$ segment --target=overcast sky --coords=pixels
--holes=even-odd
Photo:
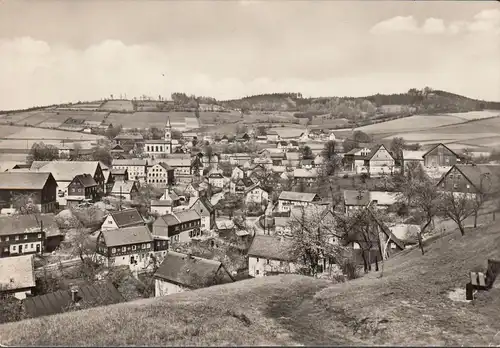
[[[168,96],[176,91],[225,99],[270,92],[302,92],[304,96],[362,96],[377,93],[400,93],[414,87],[421,88],[425,86],[489,100],[500,100],[500,8],[497,2],[469,1],[303,1],[139,1],[88,0],[56,1],[5,0],[0,2],[0,110],[72,101],[97,99],[122,93],[130,97],[143,94]]]

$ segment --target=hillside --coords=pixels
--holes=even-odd
[[[500,330],[500,287],[481,295],[473,303],[455,302],[448,297],[451,290],[464,288],[469,270],[485,268],[487,258],[500,258],[500,236],[498,223],[475,230],[468,229],[464,238],[455,230],[436,240],[426,243],[427,254],[422,256],[418,250],[406,250],[386,263],[382,278],[375,272],[352,282],[333,285],[329,282],[295,275],[279,276],[256,279],[158,298],[69,313],[0,326],[0,345],[193,345],[341,345],[345,344],[410,345],[487,345],[495,342],[495,336]]]

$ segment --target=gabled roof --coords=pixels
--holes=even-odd
[[[39,296],[28,297],[23,301],[27,315],[32,318],[62,313],[72,304],[72,297],[71,290],[62,290]],[[126,301],[111,282],[100,282],[87,285],[78,286],[78,292],[76,295],[78,302],[84,302],[88,306],[96,307],[118,303]]]
[[[0,189],[8,189],[31,190],[41,190],[46,184],[49,179],[53,178],[51,172],[0,172]]]
[[[293,244],[291,239],[267,235],[255,235],[248,251],[248,256],[259,257],[269,259],[287,261],[294,261],[295,257],[292,253]]]
[[[293,176],[296,178],[313,178],[318,177],[318,172],[314,169],[310,169],[310,170],[302,168],[295,168],[293,171]]]
[[[128,169],[126,168],[114,168],[110,170],[113,175],[125,175],[128,171]]]
[[[19,233],[29,234],[30,233],[39,233],[41,224],[45,233],[46,237],[60,235],[61,233],[55,221],[55,215],[51,213],[49,214],[38,214],[34,215],[30,214],[22,215],[0,216],[0,235],[9,235]]]
[[[141,159],[134,158],[130,159],[113,159],[112,164],[113,167],[118,166],[146,166],[147,164],[147,160],[145,159]]]
[[[391,205],[395,203],[397,199],[397,193],[392,192],[376,191],[368,191],[348,190],[344,190],[344,204],[351,206],[366,206],[372,202],[376,200],[378,205]]]
[[[442,143],[440,143],[432,147],[421,156],[424,157],[434,150],[435,149],[440,146],[442,146],[448,150],[458,158],[460,158],[460,156],[444,144]]]
[[[213,173],[210,173],[208,177],[209,178],[221,179],[222,178],[223,180],[224,176],[221,173],[217,172]]]
[[[113,186],[111,193],[116,195],[117,194],[130,194],[136,182],[132,181],[116,181]]]
[[[212,204],[205,196],[200,196],[202,197],[197,197],[197,199],[193,201],[193,203],[189,205],[190,210],[194,205],[195,203],[199,201],[209,212],[210,213],[214,212],[215,210],[214,206]]]
[[[182,223],[196,220],[200,219],[200,215],[194,210],[184,210],[186,211],[176,212],[177,213],[173,214],[181,224]]]
[[[289,191],[282,191],[279,197],[279,200],[289,200],[305,202],[312,202],[319,197],[317,194],[313,193],[308,193]]]
[[[118,227],[121,228],[139,224],[145,224],[144,220],[140,214],[137,210],[138,209],[125,209],[125,210],[113,212],[110,213]]]
[[[103,230],[101,233],[107,247],[113,247],[129,245],[133,244],[148,243],[154,240],[147,226],[143,225],[144,226],[136,226],[132,227],[120,228],[112,230]]]
[[[32,255],[23,255],[19,256],[0,258],[0,292],[3,290],[12,290],[35,287],[34,260]]]
[[[167,164],[163,162],[156,162],[158,163],[151,162],[153,163],[149,163],[148,166],[153,167],[157,165],[161,167],[167,171],[171,171],[175,169],[171,167]]]
[[[54,177],[55,181],[72,181],[75,175],[82,174],[89,174],[94,176],[101,164],[97,161],[53,161],[46,164],[41,167],[38,167],[37,171],[42,172],[50,172]],[[32,165],[32,171],[37,166]]]
[[[97,186],[97,184],[94,179],[92,175],[88,174],[79,174],[74,177],[73,181],[77,181],[81,184],[86,188],[90,187]]]
[[[382,145],[376,145],[373,147],[372,148],[370,152],[366,157],[365,159],[367,160],[371,160],[376,153],[382,148],[384,148],[390,155],[394,160],[394,157],[390,151],[389,152],[385,146],[386,145],[380,144]]]
[[[425,151],[413,151],[403,150],[403,160],[416,160],[423,161],[423,155],[427,152]]]
[[[216,279],[216,277],[221,269],[222,268],[225,273],[221,282],[216,283],[226,283],[233,282],[233,279],[225,269],[221,262],[188,255],[172,251],[169,251],[160,265],[155,274],[154,277],[159,279],[189,288],[196,288],[203,287],[203,284],[212,285],[211,282]]]
[[[476,189],[476,190],[481,191],[481,184],[483,193],[497,193],[500,189],[500,165],[491,165],[483,164],[473,165],[459,164],[455,164],[440,180],[437,185],[441,184],[441,183],[455,167]]]
[[[288,160],[300,160],[301,156],[301,153],[299,152],[289,152],[285,153],[285,158]]]
[[[376,223],[377,223],[386,236],[398,246],[401,250],[405,250],[405,246],[403,242],[394,235],[388,227],[388,226],[378,219],[376,215],[369,205],[367,209]]]

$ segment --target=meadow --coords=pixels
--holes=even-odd
[[[0,125],[0,139],[21,140],[71,140],[92,141],[96,141],[103,138],[103,136],[96,135],[85,133],[70,132],[58,130],[27,127],[12,126]]]
[[[111,111],[130,111],[130,112],[134,110],[133,106],[132,101],[126,100],[109,100],[111,101],[107,101],[100,106],[101,111],[102,110]]]
[[[359,127],[354,130],[359,130],[369,134],[376,134],[394,132],[402,132],[429,129],[464,122],[464,119],[450,115],[417,115],[413,116],[402,118],[380,123]]]

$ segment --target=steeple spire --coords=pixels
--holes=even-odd
[[[167,116],[166,128],[171,128],[171,125],[169,116]]]

